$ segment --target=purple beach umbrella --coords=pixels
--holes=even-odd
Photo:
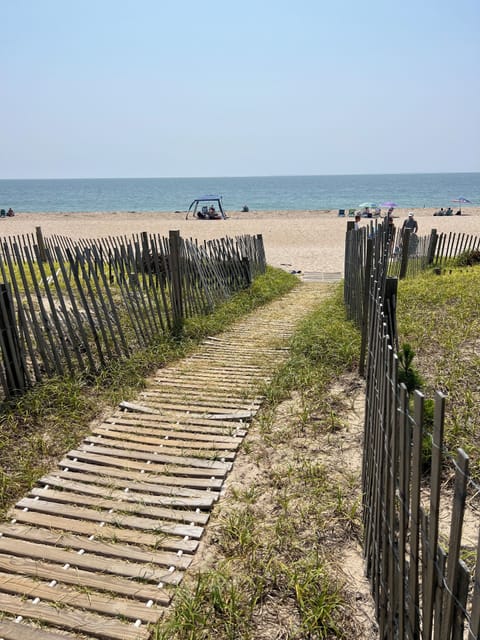
[[[396,202],[386,201],[388,202],[384,202],[380,205],[383,207],[393,208],[398,207],[398,204],[394,203]]]
[[[458,198],[451,201],[460,204],[460,212],[461,210],[461,205],[464,204],[473,204],[469,200],[462,196],[461,196]]]

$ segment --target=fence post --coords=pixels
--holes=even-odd
[[[427,255],[427,264],[432,264],[434,260],[436,247],[438,238],[436,229],[432,229],[431,232],[428,248]]]
[[[399,278],[402,279],[406,277],[409,255],[409,243],[410,239],[411,231],[410,229],[404,229],[402,232],[402,254],[400,271]]]
[[[180,266],[181,239],[179,230],[170,230],[169,235],[170,257],[169,255],[171,274],[171,298],[173,322],[172,329],[175,336],[179,336],[183,328],[183,308],[182,285],[182,280]]]
[[[252,283],[252,279],[251,266],[249,258],[245,256],[244,255],[241,259],[242,268],[243,268],[244,279],[245,285],[244,283],[245,288],[248,288]]]
[[[361,377],[365,378],[365,360],[369,331],[369,312],[371,277],[373,246],[373,239],[368,237],[367,242],[365,269],[363,287],[364,287],[363,296],[361,346],[359,360],[359,373]]]
[[[8,393],[11,395],[25,390],[26,384],[26,378],[24,364],[21,355],[20,343],[17,329],[14,320],[14,313],[11,292],[8,284],[0,283],[0,290],[1,301],[0,306],[0,328],[1,338],[0,342],[3,355]]]
[[[44,240],[43,235],[41,230],[40,226],[36,227],[36,236],[39,253],[40,260],[43,262],[47,262],[46,252]]]
[[[385,283],[385,305],[384,310],[387,327],[392,346],[395,347],[397,342],[396,327],[396,305],[398,285],[398,279],[395,277],[387,277]]]
[[[347,232],[355,228],[355,222],[353,221],[347,221]]]

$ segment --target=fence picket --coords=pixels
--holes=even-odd
[[[426,574],[423,589],[424,612],[423,619],[423,632],[425,640],[430,639],[432,630],[435,587],[435,571],[437,562],[436,551],[438,547],[438,533],[439,527],[442,460],[443,437],[445,410],[445,395],[437,391],[435,400],[434,415],[433,438],[431,449],[430,496],[430,510],[429,525],[426,565]]]
[[[453,509],[452,511],[449,546],[447,557],[446,587],[444,595],[443,605],[444,613],[443,618],[441,640],[449,640],[452,631],[454,611],[458,597],[459,561],[461,538],[466,497],[466,493],[468,474],[468,457],[462,449],[459,449],[457,455]]]

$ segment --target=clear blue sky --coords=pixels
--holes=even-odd
[[[157,0],[4,0],[0,7],[2,31],[0,59],[0,178],[221,176],[480,171],[480,0]]]

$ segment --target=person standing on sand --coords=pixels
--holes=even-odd
[[[413,212],[409,212],[407,219],[404,221],[402,227],[402,231],[409,229],[412,233],[418,233],[418,224],[414,217],[414,213]]]
[[[356,230],[360,229],[360,223],[361,217],[358,213],[357,215],[355,215],[354,229]]]
[[[393,241],[395,234],[395,227],[393,219],[393,211],[394,211],[393,207],[392,207],[388,209],[387,216],[386,215],[387,228],[389,240]]]

